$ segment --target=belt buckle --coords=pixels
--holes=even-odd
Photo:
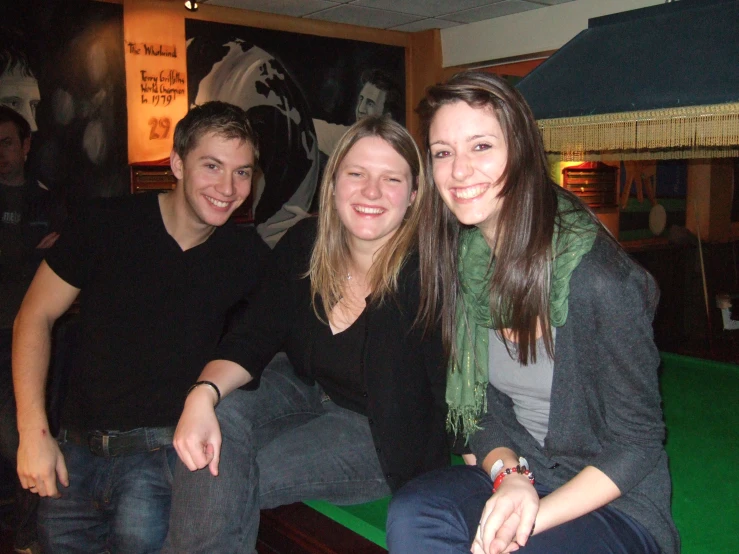
[[[101,431],[93,431],[88,434],[88,446],[91,452],[95,455],[103,457],[110,457],[109,443],[111,438],[115,438],[117,435],[113,433],[105,433]]]

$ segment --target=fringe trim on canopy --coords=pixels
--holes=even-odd
[[[739,155],[739,103],[697,106],[576,117],[538,120],[547,154],[558,156],[562,160],[659,159],[734,157]]]

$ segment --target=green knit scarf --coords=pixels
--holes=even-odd
[[[459,241],[458,268],[460,287],[456,310],[456,358],[450,360],[447,378],[446,398],[449,408],[447,423],[448,428],[456,433],[463,432],[467,440],[478,428],[477,418],[486,411],[486,387],[489,381],[488,359],[489,331],[494,325],[490,309],[490,281],[494,270],[491,249],[479,229],[473,228],[461,232]],[[552,246],[553,257],[551,266],[550,323],[553,327],[561,327],[567,319],[570,277],[583,256],[591,250],[597,233],[597,227],[586,212],[578,208],[566,197],[558,196],[558,221],[555,225]]]

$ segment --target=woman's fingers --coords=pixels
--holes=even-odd
[[[516,541],[520,546],[524,546],[526,544],[534,529],[534,525],[538,514],[538,504],[528,503],[522,506],[520,523],[516,532]]]
[[[516,531],[520,522],[520,517],[516,512],[512,512],[502,523],[494,535],[488,535],[487,529],[483,533],[483,542],[486,546],[485,554],[500,554],[510,546],[514,541]]]

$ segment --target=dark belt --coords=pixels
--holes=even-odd
[[[92,454],[103,457],[116,457],[157,450],[162,447],[172,444],[175,427],[145,427],[123,432],[94,430],[90,431],[82,431],[74,429],[64,428],[59,432],[59,442],[68,441],[79,446],[87,446]]]

